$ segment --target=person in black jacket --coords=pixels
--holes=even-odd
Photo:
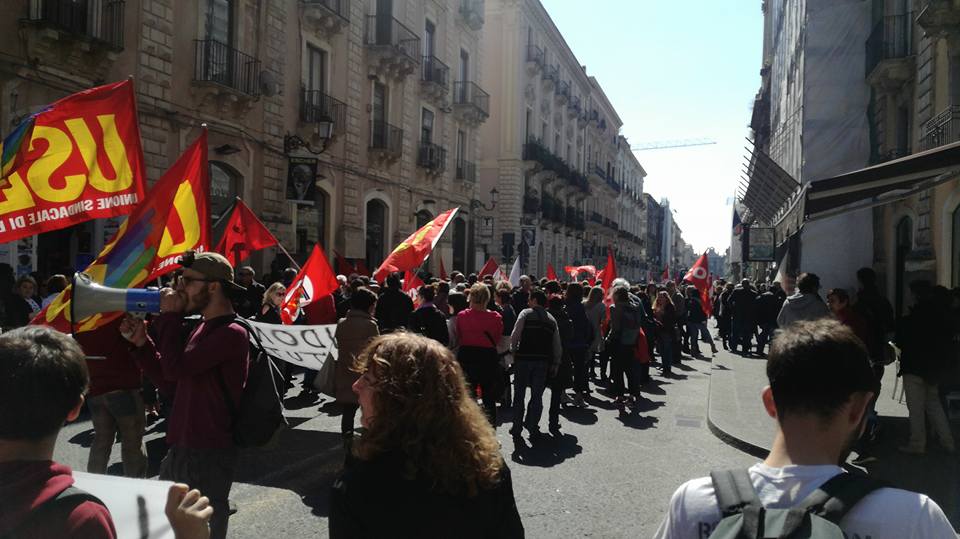
[[[782,302],[775,293],[764,285],[760,285],[759,291],[760,293],[755,300],[756,322],[759,329],[757,340],[757,354],[763,356],[765,348],[772,338],[774,332],[777,328],[777,317],[782,306]]]
[[[898,321],[895,340],[901,350],[900,363],[910,422],[910,438],[906,445],[899,447],[900,451],[911,454],[925,454],[927,441],[926,422],[930,423],[942,448],[952,454],[955,449],[954,439],[939,397],[938,383],[948,368],[948,361],[951,356],[952,334],[948,313],[948,292],[944,289],[938,292],[929,282],[920,280],[910,283],[910,290],[916,301],[909,314]]]
[[[574,337],[574,326],[566,311],[563,298],[559,296],[551,296],[548,300],[547,312],[555,319],[561,339],[562,353],[559,367],[555,374],[548,378],[547,384],[551,391],[551,395],[548,413],[549,424],[548,425],[550,432],[554,433],[560,429],[559,414],[561,402],[568,399],[565,390],[571,385],[572,369],[571,347]]]
[[[688,311],[687,320],[687,331],[690,341],[690,347],[694,356],[702,356],[699,346],[700,340],[710,345],[711,350],[714,355],[717,353],[717,349],[707,327],[707,316],[705,311],[697,288],[693,286],[688,286],[686,290]]]
[[[495,431],[468,390],[461,368],[450,351],[432,339],[408,333],[397,333],[378,337],[357,360],[362,375],[353,387],[360,404],[365,432],[353,446],[344,470],[333,485],[330,503],[329,532],[330,539],[398,537],[454,537],[467,539],[496,538],[512,539],[524,537],[524,529],[515,503],[510,471],[501,455]]]
[[[742,346],[742,351],[746,356],[751,352],[753,335],[756,329],[756,299],[757,293],[749,279],[743,279],[740,285],[736,287],[731,294],[729,300],[732,316],[732,326],[731,351],[736,352],[738,346]]]
[[[386,287],[378,299],[375,316],[382,334],[389,333],[408,326],[409,318],[414,309],[413,300],[401,290],[401,280],[398,273],[387,275],[386,282]]]
[[[587,317],[585,308],[583,304],[583,287],[577,283],[571,283],[566,287],[564,299],[564,308],[570,320],[572,327],[572,331],[567,348],[573,366],[573,388],[575,392],[575,401],[578,406],[583,406],[588,392],[588,374],[587,351],[594,337],[593,329]]]
[[[408,327],[411,331],[433,339],[445,345],[449,344],[449,334],[445,318],[433,302],[435,298],[435,288],[431,285],[423,285],[418,289],[418,294],[421,304],[411,315]]]

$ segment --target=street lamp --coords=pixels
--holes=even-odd
[[[472,199],[470,202],[470,206],[472,210],[476,210],[482,208],[487,211],[492,211],[496,206],[498,201],[498,197],[499,193],[495,186],[488,192],[490,193],[491,205],[488,207],[479,200],[477,199]]]
[[[316,134],[322,144],[319,150],[315,150],[308,141],[297,135],[291,134],[284,135],[284,154],[289,154],[301,148],[305,149],[316,156],[325,151],[328,143],[333,137],[334,123],[325,117],[316,122]]]

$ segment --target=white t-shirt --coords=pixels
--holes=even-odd
[[[926,495],[893,488],[881,488],[867,495],[845,515],[839,524],[847,537],[853,539],[956,539],[957,535],[940,507]],[[666,515],[655,535],[655,539],[707,539],[721,518],[711,478],[707,477],[687,481],[673,495]],[[835,475],[844,471],[841,467],[832,465],[771,467],[759,462],[748,469],[752,482],[763,505],[768,508],[788,508],[794,506]]]

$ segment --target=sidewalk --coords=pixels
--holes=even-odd
[[[892,397],[896,378],[893,366],[886,369],[877,408],[882,424],[881,436],[873,454],[878,459],[861,467],[866,472],[896,487],[924,493],[936,501],[948,516],[956,529],[960,529],[960,479],[957,459],[938,451],[934,442],[926,456],[912,456],[899,453],[896,448],[907,440],[908,433],[907,412],[906,403]],[[767,454],[775,432],[775,424],[762,407],[760,393],[767,384],[765,359],[744,357],[721,350],[713,358],[708,401],[708,424],[712,432],[727,443],[758,458],[763,458]],[[960,435],[958,425],[955,420],[953,424],[955,437]],[[897,384],[898,398],[903,385]]]

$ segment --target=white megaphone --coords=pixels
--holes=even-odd
[[[71,320],[75,323],[95,314],[109,312],[160,313],[160,291],[155,289],[123,289],[108,287],[95,282],[86,273],[78,272],[73,275],[72,295],[70,303]]]

